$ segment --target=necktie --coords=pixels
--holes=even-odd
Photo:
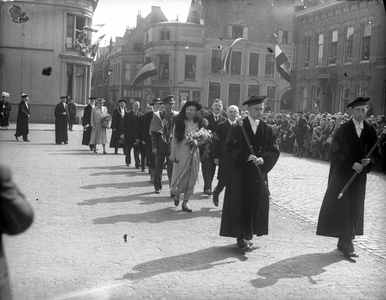
[[[362,123],[360,124],[357,126],[356,127],[356,131],[359,138],[360,136],[363,128],[363,124]]]
[[[217,116],[215,116],[215,122],[218,123],[219,119],[219,117]]]

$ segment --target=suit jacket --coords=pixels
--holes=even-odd
[[[173,110],[168,115],[165,111],[161,111],[163,112],[160,112],[160,118],[161,122],[162,130],[155,131],[151,131],[152,143],[152,149],[157,149],[158,153],[170,153],[170,147],[172,135],[173,121],[176,114]],[[154,118],[158,118],[158,116],[153,116],[152,122],[154,122]]]
[[[135,115],[133,110],[130,110],[130,111],[126,113],[122,121],[121,134],[124,134],[125,142],[126,143],[134,143],[136,139],[139,139],[138,133],[138,129],[140,125],[139,123],[139,119],[142,114],[139,110],[137,113],[137,115]]]
[[[219,165],[217,177],[218,180],[227,180],[230,170],[231,160],[225,151],[225,142],[232,125],[231,125],[227,119],[226,121],[219,123],[216,130],[216,136],[213,140],[213,159],[219,159]]]
[[[216,137],[216,133],[217,125],[222,122],[223,122],[228,119],[225,117],[220,113],[218,122],[215,121],[214,114],[212,113],[205,115],[202,117],[205,118],[208,122],[208,124],[207,129],[211,131],[213,134],[213,139],[217,138]],[[200,149],[201,154],[202,156],[205,151],[205,156],[209,155],[209,158],[214,164],[213,159],[213,150],[214,152],[213,145],[213,141],[212,141],[209,146],[205,147],[206,150]]]

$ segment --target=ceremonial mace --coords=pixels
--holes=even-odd
[[[341,199],[342,198],[344,194],[355,179],[359,173],[357,172],[355,172],[339,194],[337,199]],[[373,146],[366,156],[365,159],[369,158],[374,151],[377,147],[380,142],[381,142],[383,138],[386,133],[386,129],[384,129],[382,133],[379,137],[377,141]]]

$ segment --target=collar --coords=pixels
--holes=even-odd
[[[258,127],[258,126],[260,122],[260,121],[259,119],[253,120],[249,115],[248,117],[249,121],[251,125],[251,126],[255,126]]]
[[[214,118],[220,118],[220,114],[217,115],[213,113]]]
[[[231,126],[232,125],[236,123],[236,119],[235,121],[231,121],[229,118],[227,119]]]
[[[363,121],[361,122],[356,121],[354,118],[352,119],[354,124],[356,128],[359,128],[363,129],[364,128],[363,125]]]

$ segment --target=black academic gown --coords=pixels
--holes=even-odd
[[[63,103],[61,102],[56,105],[54,113],[55,117],[55,142],[58,144],[64,142],[68,142],[67,123],[69,114],[68,111],[68,106],[64,107]],[[62,115],[64,111],[66,114]]]
[[[110,148],[123,148],[124,144],[120,144],[119,142],[121,133],[122,122],[123,118],[121,114],[121,108],[117,107],[113,112],[112,116],[112,120],[110,128],[113,130],[112,133],[110,143]],[[124,117],[127,112],[126,108],[122,108],[125,112]]]
[[[82,145],[89,145],[90,140],[91,136],[92,129],[91,122],[91,115],[93,107],[89,104],[84,108],[84,112],[82,120],[82,126],[85,128],[83,132],[82,143]],[[89,125],[87,128],[84,126]]]
[[[27,108],[27,106],[24,101],[21,101],[19,105],[18,112],[16,130],[16,136],[27,136],[29,133],[29,121],[28,123],[30,113],[29,104]]]
[[[331,160],[327,190],[324,197],[319,216],[317,230],[317,235],[336,237],[343,239],[353,239],[355,235],[363,235],[364,209],[364,204],[366,187],[367,175],[370,171],[372,166],[376,165],[380,155],[377,148],[370,157],[371,163],[364,168],[362,172],[357,175],[355,180],[350,186],[341,199],[338,199],[338,195],[354,173],[352,166],[355,162],[359,162],[365,157],[377,140],[376,130],[364,121],[364,126],[360,138],[357,135],[355,125],[351,119],[338,128],[335,132],[330,149],[330,156]]]
[[[231,160],[229,156],[225,152],[225,142],[231,127],[231,125],[228,120],[222,122],[217,125],[216,132],[216,136],[213,140],[213,159],[219,159],[219,163],[217,175],[217,179],[220,181],[225,181],[226,183],[229,173],[231,164]]]
[[[232,158],[232,163],[225,194],[221,222],[220,235],[229,237],[242,238],[247,240],[251,240],[254,234],[259,236],[268,234],[269,197],[264,189],[264,183],[260,178],[255,165],[246,161],[250,154],[250,150],[246,142],[239,124],[235,124],[231,129],[225,143],[225,150]],[[243,121],[244,126],[256,156],[264,158],[264,165],[259,166],[267,183],[268,181],[267,174],[275,165],[279,157],[280,153],[275,134],[270,126],[261,120],[255,135],[247,117]]]

